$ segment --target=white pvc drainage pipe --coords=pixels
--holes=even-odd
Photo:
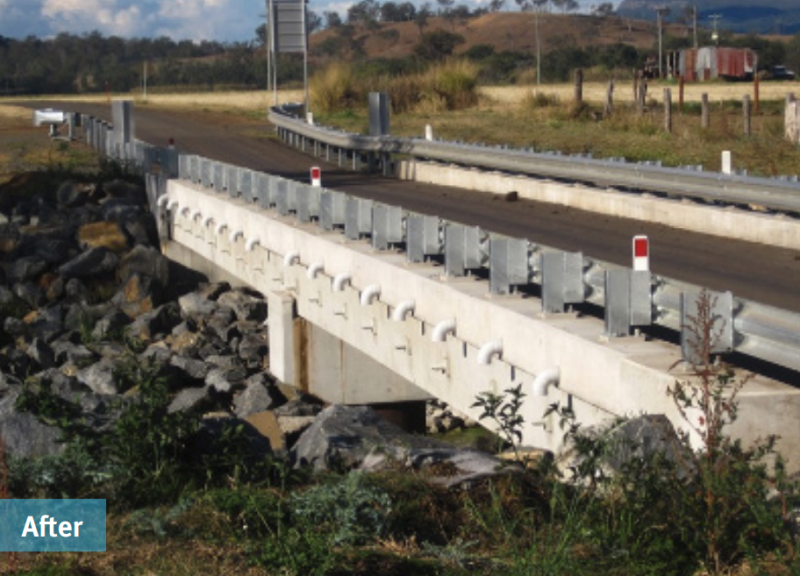
[[[544,397],[548,395],[548,391],[551,385],[558,387],[560,383],[560,368],[556,367],[541,371],[535,378],[532,385],[533,391],[533,395],[539,397]]]
[[[321,263],[314,263],[309,266],[307,273],[307,278],[314,280],[318,274],[324,271],[324,265]]]
[[[415,302],[412,300],[401,302],[395,309],[392,316],[392,320],[396,322],[401,322],[405,320],[408,315],[412,313],[415,309]]]
[[[432,335],[432,342],[445,342],[446,338],[448,334],[454,334],[456,329],[456,319],[450,319],[439,322],[434,329]]]
[[[289,252],[284,257],[283,263],[285,267],[290,267],[299,261],[300,255],[296,252]]]
[[[247,252],[251,252],[254,250],[255,246],[260,244],[260,239],[257,237],[251,237],[246,243],[245,247]]]
[[[346,273],[340,273],[334,278],[333,282],[332,287],[334,291],[339,292],[343,291],[345,286],[351,281],[351,276]]]
[[[502,340],[493,340],[483,345],[478,352],[477,361],[478,365],[489,365],[495,356],[499,357],[502,356],[503,350],[503,345]]]
[[[381,291],[380,286],[376,285],[369,285],[361,292],[360,302],[362,306],[366,306],[371,305],[376,298],[380,295]]]

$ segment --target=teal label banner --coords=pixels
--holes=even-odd
[[[33,499],[26,500],[14,499],[0,500],[0,552],[106,552],[106,500],[93,499],[79,500]]]

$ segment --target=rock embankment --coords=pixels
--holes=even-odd
[[[209,419],[236,418],[270,440],[271,450],[295,453],[299,463],[322,468],[334,465],[375,468],[392,461],[416,466],[454,462],[453,479],[465,480],[489,473],[497,465],[494,459],[477,455],[466,459],[455,450],[425,438],[413,438],[384,423],[368,408],[330,407],[321,416],[322,404],[274,380],[268,370],[268,311],[264,296],[250,289],[220,283],[195,285],[183,291],[174,266],[160,253],[154,219],[147,209],[143,188],[121,180],[90,185],[67,182],[51,195],[37,195],[0,214],[0,432],[11,455],[29,457],[53,454],[62,450],[60,428],[20,407],[20,395],[44,390],[79,410],[78,417],[99,430],[112,424],[122,406],[137,399],[137,390],[144,368],[150,376],[169,378],[173,392],[169,412],[190,411]],[[450,413],[444,405],[431,406],[429,426],[438,431],[465,424],[463,417]]]

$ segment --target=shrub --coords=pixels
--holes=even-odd
[[[321,113],[327,114],[361,105],[366,99],[364,91],[359,87],[350,64],[339,62],[334,62],[319,71],[311,78],[310,85],[311,97],[313,109]]]
[[[424,98],[435,108],[446,110],[461,110],[477,104],[478,100],[477,86],[478,68],[470,62],[461,60],[449,60],[428,70],[423,79],[423,90]]]

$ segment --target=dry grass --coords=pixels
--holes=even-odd
[[[0,130],[4,130],[13,127],[29,126],[32,122],[32,113],[29,109],[17,106],[6,104],[0,104]]]
[[[561,101],[570,101],[574,95],[574,83],[554,84],[521,86],[481,87],[480,91],[483,96],[499,105],[517,104],[532,93],[541,93],[558,98]],[[745,94],[754,98],[754,86],[750,83],[718,83],[704,84],[685,84],[684,97],[685,102],[700,102],[703,93],[707,93],[710,102],[718,102],[734,100],[740,101]],[[784,100],[787,94],[793,92],[800,96],[800,82],[760,82],[760,100]],[[583,88],[584,101],[601,105],[605,100],[608,84],[604,82],[585,82]],[[633,103],[633,82],[629,80],[615,81],[614,102]],[[673,103],[678,101],[678,84],[652,82],[649,88],[649,94],[659,101],[663,98],[663,88],[671,88]]]

